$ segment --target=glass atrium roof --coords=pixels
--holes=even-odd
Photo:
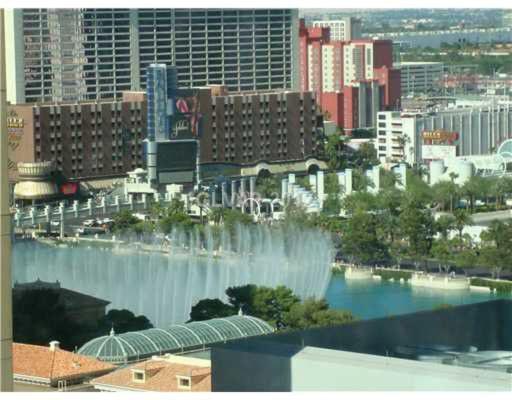
[[[121,364],[148,358],[153,355],[168,353],[178,353],[193,349],[204,348],[213,343],[223,342],[241,338],[267,334],[273,332],[273,328],[263,320],[249,316],[238,315],[234,316],[172,326],[167,330],[156,328],[140,331],[123,333],[118,335],[112,330],[110,335],[96,338],[86,343],[78,350],[79,354],[96,358],[102,361]]]

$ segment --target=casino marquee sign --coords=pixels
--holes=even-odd
[[[457,140],[459,136],[458,132],[452,132],[443,130],[439,130],[427,131],[426,130],[422,132],[422,137],[425,141],[448,142],[452,143],[453,142]]]

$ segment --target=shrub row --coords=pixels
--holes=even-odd
[[[508,281],[497,281],[489,280],[481,278],[471,278],[470,283],[473,286],[489,287],[490,289],[499,293],[512,293],[512,282]]]
[[[343,265],[332,266],[332,274],[335,275],[344,274],[345,272],[346,267]]]
[[[393,279],[396,281],[403,279],[407,282],[411,277],[413,272],[400,270],[377,269],[374,272],[375,275],[379,275],[380,276],[382,280],[387,281]]]

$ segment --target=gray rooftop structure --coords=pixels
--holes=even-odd
[[[212,391],[288,391],[393,390],[489,390],[512,391],[512,300],[496,300],[486,302],[363,321],[338,326],[285,332],[211,346]]]

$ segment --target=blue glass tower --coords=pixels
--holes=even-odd
[[[171,131],[171,119],[174,112],[174,99],[176,95],[177,86],[176,71],[174,67],[169,67],[164,64],[151,64],[147,70],[147,136],[145,150],[149,181],[156,182],[157,178],[156,166],[157,150],[157,143],[169,140]]]
[[[148,107],[147,124],[148,132],[147,136],[149,141],[157,141],[168,140],[170,137],[170,117],[173,113],[172,98],[175,97],[176,89],[176,72],[174,67],[168,67],[164,64],[151,64],[147,70],[147,101]]]

